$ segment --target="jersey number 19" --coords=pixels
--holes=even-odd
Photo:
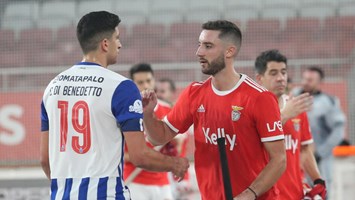
[[[72,136],[72,147],[75,152],[79,154],[85,154],[90,149],[91,145],[90,117],[88,104],[84,101],[79,101],[74,104],[71,110],[71,123],[74,130],[78,133],[82,134],[83,140],[82,145],[79,144],[79,136]],[[60,111],[60,152],[66,152],[66,147],[68,131],[68,116],[69,114],[68,101],[58,101],[58,108]],[[80,110],[82,113],[79,119]]]

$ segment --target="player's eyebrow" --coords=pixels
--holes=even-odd
[[[276,69],[272,69],[269,71],[270,73],[274,72],[278,72],[278,70]]]
[[[199,42],[199,44],[210,45],[215,45],[211,42]]]

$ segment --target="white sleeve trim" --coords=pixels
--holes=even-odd
[[[283,140],[284,139],[284,135],[276,135],[278,136],[274,136],[261,138],[261,142],[269,142],[279,140]]]
[[[313,139],[308,139],[310,140],[303,141],[302,140],[301,145],[308,145],[313,143],[314,142]]]
[[[163,120],[168,127],[174,131],[174,132],[179,133],[179,129],[175,128],[168,120],[166,115],[163,119]]]

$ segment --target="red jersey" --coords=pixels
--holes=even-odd
[[[195,153],[195,167],[197,179],[202,200],[224,200],[223,180],[222,176],[217,143],[217,138],[226,137],[226,148],[232,187],[234,197],[241,193],[253,182],[269,161],[267,153],[262,142],[269,142],[284,139],[277,100],[274,95],[245,75],[242,75],[240,80],[230,91],[219,91],[213,86],[210,78],[203,82],[195,82],[185,89],[181,95],[177,103],[172,110],[164,119],[165,123],[173,130],[178,133],[184,133],[194,123]],[[257,199],[278,199],[278,190],[273,187],[268,191]]]
[[[303,189],[302,174],[300,164],[300,153],[301,145],[305,145],[310,144],[313,142],[312,136],[310,130],[308,119],[306,113],[302,113],[296,117],[289,120],[284,124],[283,128],[285,135],[285,140],[287,159],[287,167],[284,173],[281,177],[277,183],[277,186],[280,191],[280,199],[292,199],[299,200],[304,198]],[[285,105],[287,96],[283,96],[284,104]]]
[[[143,170],[136,177],[133,181],[135,183],[143,184],[148,185],[160,185],[158,186],[166,185],[170,184],[167,174],[167,172],[154,172]],[[155,115],[158,119],[162,119],[171,109],[170,105],[168,103],[158,100],[157,106],[154,110]],[[128,179],[126,178],[137,168],[130,162],[126,162],[124,166],[124,179]],[[147,141],[146,143],[148,147],[153,148],[155,147],[152,144]]]

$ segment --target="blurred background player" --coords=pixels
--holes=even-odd
[[[158,99],[165,100],[163,101],[167,102],[173,106],[175,102],[176,92],[176,87],[174,81],[168,78],[162,78],[158,80],[156,84],[156,88],[155,88]]]
[[[140,170],[134,166],[134,164],[130,162],[130,158],[128,152],[125,155],[125,170],[124,176],[126,181],[128,179],[132,181],[129,185],[131,193],[132,199],[143,200],[172,200],[173,198],[169,180],[166,172],[161,173],[157,172],[153,172],[144,170]],[[146,63],[140,63],[133,66],[130,70],[130,76],[137,86],[140,91],[148,89],[154,89],[155,83],[154,73],[150,65]],[[159,100],[157,105],[154,110],[155,117],[158,119],[162,119],[171,109],[171,106],[167,103],[161,100]],[[156,150],[168,155],[173,156],[177,156],[178,153],[175,145],[171,142],[164,146],[160,146],[153,148]],[[146,140],[146,145],[151,148],[154,146],[147,141]],[[137,174],[132,172],[135,171],[140,172]]]
[[[166,78],[162,78],[157,81],[155,89],[157,96],[157,98],[167,102],[173,106],[175,102],[176,92],[176,88],[175,83],[172,79]],[[180,199],[192,192],[192,188],[190,180],[190,175],[191,174],[187,173],[182,181],[178,182],[170,176],[169,176],[172,188],[172,191],[175,198]],[[187,132],[186,134],[181,134],[177,135],[174,139],[175,142],[176,140],[176,146],[179,156],[183,157],[187,157],[186,156],[188,149],[188,147],[189,137],[193,135],[193,128],[191,127]]]
[[[40,150],[42,168],[47,176],[51,181],[51,199],[131,199],[129,192],[123,181],[123,149],[125,140],[129,150],[130,161],[140,167],[154,171],[171,171],[182,179],[189,165],[187,159],[167,156],[146,147],[143,132],[143,110],[141,96],[135,84],[130,80],[112,71],[107,69],[108,65],[116,63],[118,55],[121,49],[119,26],[120,20],[118,16],[104,11],[88,13],[81,18],[77,26],[77,36],[84,55],[82,62],[77,64],[61,73],[50,82],[44,93],[41,108],[41,115],[42,129]]]
[[[202,26],[202,31],[199,37],[199,46],[196,53],[201,66],[202,73],[211,76],[205,81],[192,83],[183,91],[171,112],[164,118],[164,122],[155,119],[153,112],[156,102],[156,96],[153,90],[143,92],[144,120],[149,140],[157,145],[166,143],[178,134],[185,133],[190,126],[194,124],[195,152],[195,169],[202,200],[212,199],[217,200],[227,199],[224,194],[220,162],[216,139],[220,137],[226,137],[226,147],[233,194],[235,200],[248,199],[278,199],[278,193],[273,186],[286,168],[286,156],[280,114],[275,96],[244,75],[237,73],[234,68],[234,61],[240,49],[242,37],[240,29],[231,22],[223,20],[205,22]],[[258,104],[263,101],[267,106]]]
[[[344,138],[346,118],[340,106],[339,99],[336,97],[322,92],[321,87],[322,82],[325,76],[323,71],[320,67],[314,66],[310,66],[302,73],[302,86],[294,90],[295,96],[306,92],[311,94],[314,98],[314,103],[312,108],[308,113],[311,130],[315,143],[315,148],[314,153],[322,175],[328,185],[330,189],[332,185],[332,176],[333,172],[332,168],[333,162],[333,151],[334,147],[340,144]]]
[[[303,113],[296,112],[296,114],[284,124],[283,128],[285,136],[285,141],[287,157],[287,166],[286,170],[277,183],[278,188],[280,191],[280,199],[304,199],[303,179],[303,175],[301,171],[301,163],[304,170],[310,177],[316,185],[312,191],[306,195],[313,197],[318,194],[325,200],[326,190],[324,182],[321,178],[313,153],[310,146],[313,142],[312,136],[310,130],[306,112],[301,112]],[[289,97],[285,95],[286,91],[288,78],[287,65],[287,58],[277,50],[269,50],[261,53],[256,59],[255,64],[256,78],[258,82],[268,90],[274,93],[278,99],[279,106],[281,111],[286,107]],[[304,103],[311,105],[310,103],[306,102]]]

